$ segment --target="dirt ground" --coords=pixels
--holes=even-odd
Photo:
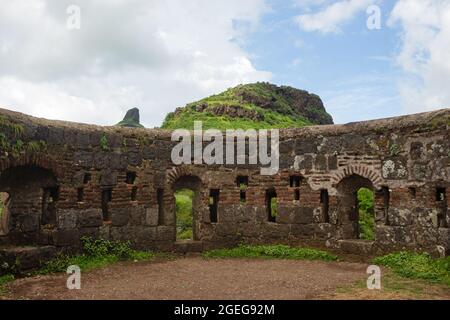
[[[400,292],[373,292],[361,287],[355,287],[355,283],[365,283],[367,265],[362,263],[277,260],[222,259],[215,260],[198,257],[187,257],[153,262],[119,263],[105,268],[83,273],[81,279],[82,290],[67,290],[66,285],[67,274],[60,274],[19,279],[7,285],[4,299],[161,299],[175,299],[186,300],[209,299],[251,300],[256,299],[268,300],[275,299],[408,299],[416,297]],[[430,298],[450,299],[450,292],[445,291],[431,292]]]

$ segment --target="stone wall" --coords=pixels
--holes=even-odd
[[[0,242],[5,245],[51,245],[63,248],[78,248],[82,236],[100,237],[113,240],[131,240],[136,248],[158,250],[173,250],[176,240],[174,190],[187,187],[195,191],[194,210],[194,238],[206,249],[235,245],[244,241],[254,243],[285,242],[314,242],[332,247],[350,248],[358,237],[358,214],[355,205],[355,191],[364,186],[375,191],[376,239],[356,247],[364,253],[377,253],[403,249],[425,250],[431,252],[450,252],[450,182],[450,109],[396,118],[340,125],[327,125],[280,131],[280,172],[273,176],[260,176],[260,168],[252,165],[220,166],[192,165],[174,166],[170,157],[173,143],[170,131],[96,126],[40,119],[0,109],[0,191],[9,195],[7,230],[0,234]],[[268,198],[277,196],[278,214],[274,221],[269,217]],[[217,202],[216,215],[212,213],[209,196],[214,196]]]

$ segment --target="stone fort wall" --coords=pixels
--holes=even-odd
[[[195,191],[193,219],[194,223],[194,241],[203,249],[231,246],[242,242],[257,243],[284,242],[290,243],[311,242],[366,254],[386,252],[402,249],[423,250],[435,253],[450,252],[450,109],[396,118],[339,125],[316,126],[289,130],[280,130],[280,172],[273,176],[261,176],[259,167],[248,165],[219,166],[193,165],[173,166],[170,155],[175,142],[171,142],[171,132],[162,130],[105,127],[39,119],[0,108],[0,194],[8,195],[7,208],[1,223],[0,244],[8,246],[36,245],[63,248],[78,248],[82,236],[99,237],[114,240],[130,240],[136,248],[156,250],[172,250],[177,246],[174,191],[188,187]],[[358,241],[358,212],[355,193],[363,186],[375,191],[375,241]],[[277,197],[277,217],[271,217],[269,202],[272,197]]]

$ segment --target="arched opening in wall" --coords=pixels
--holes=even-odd
[[[176,230],[176,240],[198,240],[198,232],[200,221],[202,214],[199,209],[205,207],[207,210],[208,206],[206,201],[204,206],[200,206],[200,197],[199,197],[202,186],[201,180],[195,176],[182,176],[174,183],[172,187],[174,199],[174,214]],[[215,205],[217,205],[218,198],[217,197]]]
[[[8,225],[9,217],[9,213],[8,208],[10,195],[6,192],[0,192],[0,236],[5,235],[8,233],[9,229]]]
[[[18,166],[9,168],[0,173],[0,192],[2,192],[2,199],[3,207],[1,219],[1,228],[3,233],[14,234],[14,239],[10,239],[11,243],[24,244],[33,244],[40,241],[39,233],[42,227],[51,228],[55,227],[56,219],[56,214],[59,197],[59,190],[56,178],[52,171],[41,167],[30,165]],[[5,194],[9,195],[5,201]]]
[[[371,181],[368,179],[359,175],[354,174],[343,179],[337,186],[338,194],[338,219],[342,232],[343,239],[375,240],[375,234],[374,230],[375,226],[374,209],[374,187]]]
[[[177,235],[176,233],[177,240],[193,240],[193,205],[194,191],[189,189],[180,189],[175,192],[175,201],[176,219]]]

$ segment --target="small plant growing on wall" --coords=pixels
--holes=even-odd
[[[102,151],[106,151],[105,152],[110,150],[108,143],[108,140],[105,134],[104,133],[100,140],[100,146]]]
[[[28,152],[35,152],[33,153],[39,152],[45,150],[47,146],[45,142],[46,141],[39,140],[41,141],[31,141],[28,143],[27,144],[26,148]]]
[[[15,141],[17,142],[12,146],[12,152],[14,156],[18,156],[23,150],[24,145],[23,141],[19,139],[19,140]]]
[[[398,145],[396,144],[392,144],[390,147],[390,155],[392,156],[396,156],[400,153],[400,149]]]

